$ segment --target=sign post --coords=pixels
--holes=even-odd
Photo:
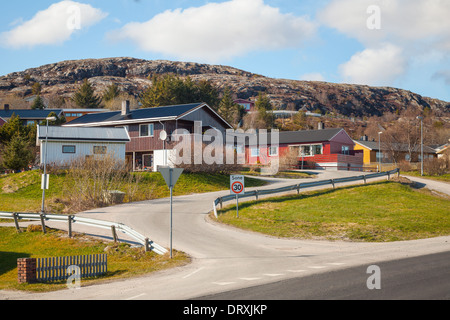
[[[174,168],[162,167],[164,168],[159,168],[159,171],[162,175],[166,183],[170,190],[170,258],[174,257],[173,256],[172,251],[172,237],[173,217],[173,209],[172,211],[173,203],[173,188],[176,183],[181,175],[183,171],[183,169],[178,168]]]
[[[245,189],[244,176],[242,175],[231,175],[230,178],[230,189],[231,193],[236,195],[236,206],[237,218],[239,218],[239,203],[238,198],[239,200],[239,194],[243,194],[245,193]]]

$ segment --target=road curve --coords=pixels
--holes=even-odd
[[[342,269],[365,264],[449,251],[450,237],[442,237],[422,240],[387,243],[357,243],[338,241],[291,240],[277,238],[240,230],[212,222],[208,217],[214,199],[229,192],[216,192],[175,197],[173,208],[173,245],[175,249],[187,252],[192,258],[192,263],[186,266],[163,271],[133,279],[116,281],[82,288],[78,290],[70,289],[50,293],[28,294],[13,292],[0,292],[0,299],[79,300],[99,299],[104,300],[180,300],[289,279]],[[159,199],[88,211],[79,215],[123,223],[148,236],[158,244],[169,247],[169,204],[168,199]],[[362,174],[354,172],[325,172],[320,173],[320,180]],[[279,187],[300,182],[300,180],[284,179],[273,179],[273,184],[265,188]]]

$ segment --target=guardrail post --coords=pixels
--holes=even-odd
[[[258,190],[255,191],[256,200],[258,200]]]
[[[45,214],[40,214],[40,217],[42,228],[43,233],[46,234],[45,218]]]
[[[74,216],[70,215],[68,217],[68,234],[69,238],[72,238],[72,221],[73,217]]]
[[[114,225],[112,225],[111,228],[113,239],[116,244],[118,241],[118,239],[116,229]]]
[[[219,202],[220,204],[220,209],[223,209],[223,201],[221,197]]]
[[[18,213],[13,213],[14,221],[16,229],[18,233],[21,233],[21,230],[19,226],[18,219]]]
[[[297,195],[299,195],[300,187],[298,184],[296,189],[297,191]]]
[[[335,189],[335,183],[333,179],[330,180],[332,185],[333,189]]]
[[[147,238],[145,238],[145,243],[144,248],[145,246],[145,252],[149,252],[150,250],[149,239]]]
[[[366,175],[363,176],[364,182],[365,185],[367,183],[366,176]]]
[[[214,215],[217,220],[218,217],[217,210],[215,201],[213,201],[213,207]]]

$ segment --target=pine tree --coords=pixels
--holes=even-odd
[[[273,107],[271,103],[270,99],[267,95],[260,93],[257,100],[255,104],[255,107],[258,113],[258,117],[260,122],[261,122],[262,127],[266,129],[271,129],[273,126],[274,121],[273,120],[273,113],[269,112],[273,110]]]
[[[35,98],[31,107],[31,109],[36,109],[43,110],[45,107],[45,105],[40,95],[36,95],[38,96]]]
[[[227,86],[224,91],[223,96],[219,104],[218,109],[218,113],[228,122],[234,126],[238,126],[237,125],[240,119],[240,114],[239,105],[235,103],[234,102],[230,89]]]
[[[104,90],[103,95],[103,100],[107,102],[108,102],[114,99],[119,96],[120,92],[120,91],[119,87],[115,84],[113,83]]]
[[[0,144],[1,144],[5,145],[9,143],[13,136],[17,134],[24,135],[28,134],[27,129],[28,131],[28,127],[23,126],[19,116],[13,114],[9,120],[2,126],[0,126]]]
[[[32,160],[33,156],[30,146],[26,139],[19,134],[17,134],[12,137],[11,141],[7,144],[5,149],[3,153],[3,166],[10,169],[14,170],[18,170],[27,167]]]
[[[102,100],[102,98],[96,95],[95,95],[93,87],[87,79],[85,79],[83,83],[78,90],[74,94],[72,97],[72,101],[78,106],[84,108],[99,108]]]
[[[197,84],[190,77],[182,78],[171,74],[168,74],[161,76],[156,75],[152,77],[152,86],[141,94],[140,101],[144,108],[190,103],[205,102],[209,105],[214,108],[218,100],[218,91],[209,83],[203,81]]]

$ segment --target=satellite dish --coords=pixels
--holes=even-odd
[[[167,132],[164,130],[163,129],[160,133],[160,137],[159,138],[164,141],[167,140]]]

